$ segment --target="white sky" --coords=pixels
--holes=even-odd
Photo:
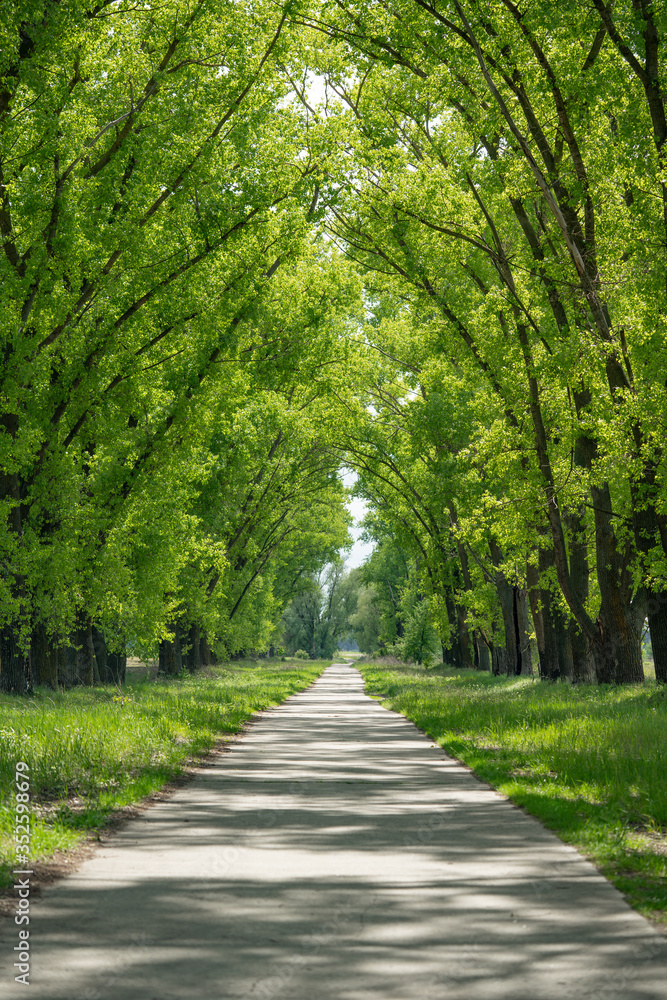
[[[347,505],[355,520],[350,532],[354,540],[353,546],[345,560],[345,565],[348,570],[359,566],[364,563],[374,549],[374,542],[362,542],[359,538],[362,529],[360,523],[366,513],[367,507],[366,503],[360,498],[349,499]],[[343,476],[343,483],[350,488],[356,480],[356,474],[351,470],[347,470]]]

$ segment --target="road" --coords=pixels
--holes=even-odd
[[[364,693],[361,677],[352,666],[331,665],[313,686],[259,717],[242,737],[166,801],[156,803],[114,835],[71,876],[47,889],[32,907],[30,987],[14,984],[12,966],[17,927],[5,920],[0,941],[0,996],[49,1000],[251,1000],[660,1000],[667,997],[667,943],[586,860],[447,756],[403,717],[388,711]]]

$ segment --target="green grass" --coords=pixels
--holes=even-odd
[[[359,664],[369,692],[383,697],[385,705],[405,715],[448,752],[584,854],[625,894],[631,905],[667,929],[667,690],[652,683],[639,687],[578,686],[542,683],[528,678],[495,677],[474,671],[428,670],[416,665]]]
[[[11,870],[15,867],[13,786],[16,761],[26,762],[29,769],[31,803],[31,862],[47,859],[55,851],[73,848],[92,832],[100,830],[115,812],[152,794],[180,774],[188,763],[212,748],[223,735],[236,733],[256,711],[273,706],[309,685],[327,664],[323,661],[245,661],[214,667],[185,678],[151,680],[132,676],[121,692],[112,687],[78,688],[62,694],[39,688],[31,698],[0,696],[0,890],[11,883]]]

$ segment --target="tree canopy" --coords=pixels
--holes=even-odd
[[[667,680],[667,498],[663,441],[667,415],[667,197],[663,68],[666,15],[647,1],[540,3],[400,0],[250,1],[233,5],[32,0],[11,6],[0,32],[0,303],[2,326],[0,445],[0,687],[18,691],[38,682],[88,683],[120,674],[127,650],[160,650],[162,668],[283,644],[331,656],[345,622],[363,647],[426,660],[439,649],[456,665],[523,673],[581,681],[638,682],[643,676],[640,641],[648,620],[658,679]],[[359,575],[329,592],[318,580],[348,542],[343,468],[354,468],[376,551]],[[324,595],[342,591],[326,613]]]

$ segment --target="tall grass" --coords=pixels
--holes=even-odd
[[[322,661],[289,663],[252,661],[212,668],[184,678],[131,680],[122,692],[110,687],[75,689],[62,694],[40,689],[29,699],[0,695],[0,888],[9,884],[15,860],[14,845],[13,785],[16,761],[28,764],[31,801],[31,858],[33,862],[75,845],[87,832],[101,828],[113,812],[147,796],[178,775],[190,760],[210,749],[222,735],[237,732],[255,712],[277,704],[312,683],[326,664]]]
[[[521,678],[494,677],[473,671],[430,671],[418,666],[383,666],[370,663],[360,665],[369,691],[382,695],[387,705],[408,717],[450,753],[473,768],[475,772],[583,852],[621,889],[635,908],[667,927],[667,690],[652,683],[641,687],[572,686]]]

